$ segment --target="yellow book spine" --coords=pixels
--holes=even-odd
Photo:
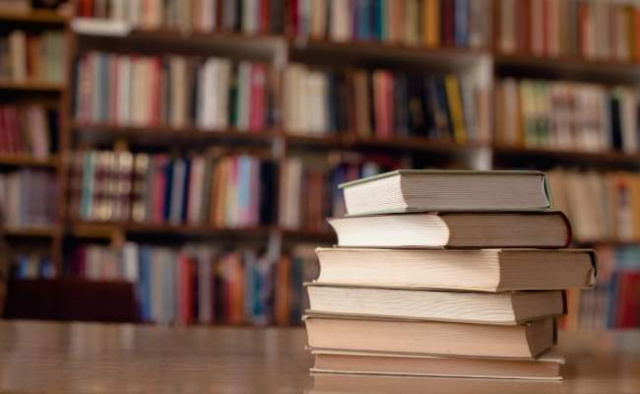
[[[424,9],[425,33],[426,37],[425,42],[428,47],[436,47],[440,45],[440,0],[425,0]]]
[[[463,144],[467,142],[467,135],[463,115],[462,101],[461,98],[459,84],[457,76],[453,75],[448,75],[445,79],[445,87],[453,125],[453,135],[455,143]]]

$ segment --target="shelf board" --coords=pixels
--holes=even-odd
[[[500,75],[500,70],[524,71],[526,76],[531,73],[538,74],[542,77],[549,74],[562,78],[575,79],[586,79],[608,83],[621,83],[640,79],[640,62],[634,60],[626,61],[591,59],[573,56],[559,56],[555,57],[543,56],[535,56],[530,54],[502,53],[498,51],[494,53],[494,63]]]
[[[0,167],[33,167],[54,168],[58,166],[59,160],[57,156],[52,156],[46,159],[37,159],[29,156],[21,155],[6,155],[0,154]]]
[[[107,237],[116,232],[123,232],[133,234],[151,234],[184,235],[210,235],[252,237],[267,237],[272,229],[267,226],[262,226],[243,228],[224,228],[208,225],[192,225],[184,224],[176,225],[165,223],[158,224],[150,223],[125,222],[103,221],[87,221],[80,220],[72,222],[73,235],[84,237]]]
[[[399,137],[391,139],[384,139],[375,137],[369,138],[354,137],[352,134],[342,135],[303,135],[285,134],[285,138],[288,144],[295,146],[317,146],[332,149],[347,149],[380,148],[393,150],[410,151],[450,153],[458,153],[489,148],[488,144],[475,142],[464,144],[460,144],[450,141],[439,141],[430,139],[423,137]]]
[[[4,236],[9,237],[32,238],[52,238],[60,233],[59,228],[54,226],[48,226],[44,227],[8,227],[1,230]]]
[[[18,13],[0,12],[0,22],[7,22],[20,23],[39,24],[62,25],[66,24],[71,20],[67,17],[63,16],[51,11],[41,10],[35,10],[28,13]]]
[[[61,93],[64,89],[64,85],[60,83],[56,83],[41,81],[31,81],[27,80],[22,82],[9,80],[4,80],[0,79],[0,91],[11,91],[32,92],[55,93]]]
[[[577,150],[551,149],[549,148],[528,148],[505,146],[498,145],[493,147],[493,152],[496,157],[504,160],[509,158],[522,159],[523,157],[530,158],[548,159],[564,163],[587,164],[602,164],[619,165],[632,167],[636,166],[640,166],[640,154],[629,154],[615,151],[599,152],[592,152]]]
[[[213,142],[223,142],[230,143],[237,142],[259,144],[268,144],[277,133],[273,131],[267,130],[257,133],[240,131],[232,128],[221,130],[208,130],[191,127],[147,126],[122,126],[107,124],[86,124],[75,122],[72,127],[78,135],[91,135],[97,139],[110,141],[115,139],[124,138],[131,142],[154,145],[167,146],[173,146],[177,144],[187,144]]]

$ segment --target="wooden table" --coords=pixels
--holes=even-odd
[[[226,328],[176,328],[126,325],[72,324],[32,322],[1,322],[0,327],[0,389],[11,392],[154,393],[164,392],[219,393],[239,393],[362,392],[494,393],[640,393],[640,331],[564,333],[560,338],[560,347],[567,359],[564,382],[557,383],[527,382],[473,379],[328,376],[311,378],[307,374],[312,360],[304,350],[306,338],[304,330],[299,328],[278,329]]]

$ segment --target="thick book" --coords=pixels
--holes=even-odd
[[[553,318],[543,319],[521,325],[511,326],[472,324],[447,322],[370,318],[359,318],[338,316],[308,315],[305,319],[309,346],[313,348],[337,349],[347,351],[360,351],[459,356],[532,359],[553,346],[555,339],[555,327]]]
[[[561,368],[566,360],[552,349],[535,359],[518,359],[512,360],[485,358],[441,357],[426,355],[383,353],[321,349],[310,349],[315,359],[311,372],[316,373],[367,375],[426,376],[461,377],[510,379],[521,379],[562,380]]]
[[[380,317],[425,320],[447,321],[490,324],[515,325],[547,317],[560,315],[566,312],[565,298],[562,291],[509,292],[493,294],[489,293],[469,292],[435,291],[389,288],[372,288],[348,286],[333,286],[310,283],[307,286],[312,314],[325,314]]]
[[[451,210],[495,210],[546,209],[551,207],[551,199],[544,173],[535,171],[451,171],[429,170],[398,170],[342,184],[347,212],[350,215],[359,215],[398,212]]]
[[[329,219],[329,223],[337,233],[339,246],[362,247],[433,247],[456,248],[521,248],[525,247],[546,248],[562,248],[568,246],[571,240],[571,227],[563,212],[554,211],[489,212],[485,211],[468,212],[460,211],[448,211],[446,212],[421,213],[363,216],[351,216]]]
[[[595,285],[596,267],[596,254],[591,250],[546,250],[524,249],[447,250],[425,249],[367,249],[345,248],[318,248],[316,252],[320,263],[321,271],[317,281],[324,284],[347,285],[369,287],[398,287],[422,289],[438,289],[494,292],[530,290],[559,290],[573,288],[587,288]]]

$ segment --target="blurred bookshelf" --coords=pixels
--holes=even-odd
[[[33,168],[55,174],[57,217],[46,229],[8,226],[4,236],[24,242],[48,243],[54,276],[73,276],[94,280],[127,280],[144,289],[175,294],[156,305],[145,298],[143,320],[169,323],[294,324],[303,306],[301,290],[292,284],[314,273],[313,245],[331,245],[336,239],[322,218],[341,215],[344,207],[335,185],[348,180],[398,168],[534,169],[553,170],[579,184],[609,185],[610,194],[593,203],[611,207],[602,214],[569,214],[576,229],[576,245],[603,248],[611,274],[604,287],[615,289],[620,279],[630,295],[627,273],[640,270],[640,258],[630,264],[640,230],[640,199],[633,199],[640,160],[637,119],[640,51],[633,37],[640,9],[632,3],[604,3],[576,0],[549,2],[538,0],[358,0],[350,2],[297,0],[200,0],[155,2],[143,9],[141,1],[76,1],[67,3],[64,17],[50,10],[0,15],[2,36],[19,29],[40,34],[50,28],[63,32],[65,77],[60,81],[0,78],[0,104],[34,102],[57,108],[59,115],[55,148],[45,157],[0,154],[0,168],[12,171]],[[568,297],[581,316],[565,328],[640,326],[639,312],[623,312],[624,320],[604,311],[605,299],[628,300],[610,292]],[[628,23],[628,30],[596,27],[596,15],[618,15]],[[213,307],[205,293],[213,291],[199,276],[208,275],[232,298],[212,294],[223,303]],[[171,260],[176,272],[135,271],[153,261],[163,268]],[[578,196],[569,196],[557,206],[585,206]],[[605,224],[606,233],[590,233],[603,217],[617,218]],[[612,49],[603,49],[602,34],[612,42],[625,42]],[[565,25],[559,22],[576,12],[583,16]],[[257,163],[270,162],[268,181]],[[259,191],[260,181],[272,184],[267,195]],[[152,202],[151,194],[164,195],[164,202]],[[151,172],[156,157],[163,167]],[[233,218],[213,212],[237,212]],[[210,201],[223,201],[229,205],[211,206]],[[196,220],[204,211],[208,220]]]

